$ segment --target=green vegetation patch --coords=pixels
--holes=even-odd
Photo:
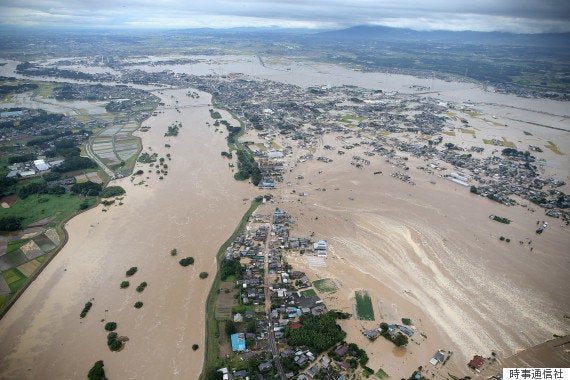
[[[139,293],[144,291],[144,290],[147,286],[148,285],[147,282],[142,282],[142,283],[138,285],[136,289]]]
[[[507,218],[498,216],[496,215],[491,215],[490,218],[491,219],[500,223],[506,224],[510,224],[511,220]]]
[[[261,172],[259,168],[258,164],[255,160],[253,154],[247,149],[238,149],[237,151],[238,163],[238,172],[234,174],[234,178],[239,181],[246,180],[250,178],[253,185],[257,186],[261,180]]]
[[[139,301],[137,301],[134,305],[135,308],[138,309],[142,308],[143,306],[143,302]]]
[[[117,326],[117,323],[115,322],[107,322],[104,327],[106,331],[112,331],[116,330]]]
[[[81,205],[86,204],[88,208],[96,202],[96,197],[91,197],[81,198],[77,196],[69,194],[60,195],[34,194],[23,199],[19,198],[12,207],[2,210],[3,216],[18,217],[23,218],[21,223],[23,228],[36,221],[46,218],[51,218],[52,222],[56,223],[63,220],[69,216],[80,210]]]
[[[494,145],[492,141],[493,140],[487,139],[483,139],[484,144],[490,145]]]
[[[200,279],[204,279],[208,277],[209,276],[207,272],[201,272],[199,275]]]
[[[312,289],[308,289],[300,292],[300,294],[304,297],[308,298],[317,297],[316,291]]]
[[[285,328],[289,346],[306,346],[318,354],[328,349],[345,338],[346,334],[336,322],[335,313],[330,312],[321,316],[305,315],[300,318],[302,326],[296,329]]]
[[[158,154],[157,153],[153,153],[152,155],[147,152],[143,152],[138,158],[137,161],[141,163],[153,163],[157,161]]]
[[[179,263],[179,264],[184,267],[195,264],[194,263],[194,258],[192,257],[187,257],[185,258],[180,260]]]
[[[401,320],[403,325],[408,326],[412,325],[411,319],[409,318],[402,318]]]
[[[505,147],[512,148],[516,149],[516,145],[513,142],[509,141],[504,137],[502,137],[503,142],[503,146]]]
[[[89,371],[87,376],[89,380],[107,380],[103,367],[104,367],[104,364],[102,360],[98,360]]]
[[[443,131],[440,133],[450,136],[456,136],[455,132],[453,131]]]
[[[92,306],[92,301],[91,303],[90,301],[86,303],[83,309],[80,314],[80,318],[84,318],[87,314],[91,308]]]
[[[470,134],[474,135],[475,134],[475,130],[471,129],[462,129],[464,128],[460,129],[462,133],[466,134]]]
[[[100,193],[100,197],[103,198],[108,198],[118,196],[125,194],[125,189],[120,186],[110,186],[103,189]]]
[[[220,119],[222,118],[221,114],[217,111],[216,111],[213,109],[209,109],[210,115],[213,119]]]
[[[325,279],[321,279],[313,281],[313,286],[320,292],[332,293],[337,292],[338,288],[336,284],[333,279],[327,278]]]
[[[240,305],[238,306],[234,306],[231,308],[231,312],[234,314],[240,313],[243,314],[248,310],[255,310],[255,307],[251,305]]]
[[[545,145],[545,147],[549,149],[554,153],[558,155],[564,155],[564,153],[560,151],[557,145],[551,141],[548,141],[548,145]]]
[[[523,131],[524,134],[528,136],[532,136],[533,134],[527,131]]]
[[[15,268],[12,268],[2,273],[2,277],[3,276],[10,289],[11,293],[17,292],[26,282],[27,278],[22,272]]]
[[[130,269],[126,271],[126,276],[130,276],[134,275],[137,271],[138,270],[137,267],[131,267]]]
[[[385,379],[389,378],[389,375],[381,368],[376,372],[376,376],[380,379]]]
[[[375,320],[372,302],[371,298],[366,290],[355,291],[356,300],[357,316],[359,320],[368,320],[373,321]]]
[[[16,240],[8,242],[7,244],[6,253],[9,253],[14,251],[18,249],[25,244],[31,240],[29,239],[19,239],[21,240]]]
[[[110,332],[107,337],[107,342],[108,346],[111,351],[119,351],[122,347],[122,343],[118,338],[118,334],[115,332]]]
[[[474,118],[476,118],[482,116],[482,114],[478,112],[472,111],[462,111],[466,114]]]
[[[345,115],[343,116],[342,117],[342,121],[346,122],[350,122],[355,121],[360,122],[365,120],[368,118],[361,116],[349,115]]]

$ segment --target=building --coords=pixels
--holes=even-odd
[[[246,350],[246,346],[245,335],[242,333],[236,333],[231,335],[231,339],[232,349],[235,352],[239,352],[244,351]]]
[[[314,249],[317,250],[325,250],[327,249],[327,245],[325,240],[319,240],[318,242],[314,243]]]
[[[342,345],[335,350],[335,354],[341,357],[345,356],[348,352],[348,346],[344,345]]]
[[[269,370],[273,367],[273,365],[272,361],[266,361],[268,362],[261,363],[258,368],[260,372],[265,372]]]
[[[443,363],[445,360],[445,356],[441,351],[437,351],[434,355],[432,359],[430,359],[430,363],[435,366],[438,363]]]
[[[472,360],[468,363],[468,366],[473,369],[477,370],[484,364],[485,360],[482,356],[478,355],[475,355]]]
[[[41,171],[45,171],[50,169],[50,165],[45,162],[45,160],[41,159],[34,161],[34,165],[41,173]]]
[[[306,373],[309,377],[313,378],[320,372],[321,368],[319,364],[317,363],[306,371]]]
[[[364,330],[363,333],[368,339],[373,340],[377,338],[379,334],[378,330]]]

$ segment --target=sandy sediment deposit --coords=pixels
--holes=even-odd
[[[208,109],[210,96],[202,93],[198,100],[186,96],[184,90],[164,90],[160,95],[166,106],[158,108],[158,115],[144,122],[151,130],[142,134],[144,151],[155,152],[162,158],[169,152],[173,160],[168,162],[168,175],[160,181],[154,169],[148,174],[148,164],[138,164],[136,169],[142,168],[146,173],[133,179],[125,178],[113,183],[123,186],[127,192],[122,205],[110,206],[104,213],[101,206],[80,215],[68,223],[69,242],[20,298],[0,322],[0,379],[83,379],[96,360],[104,360],[106,373],[111,378],[157,379],[162,378],[197,378],[203,366],[204,318],[204,304],[213,276],[205,280],[197,278],[200,271],[215,272],[215,255],[219,247],[231,233],[250,204],[251,185],[234,181],[226,160],[220,158],[220,152],[227,149],[224,134],[217,133],[205,123],[211,121]],[[112,352],[108,349],[104,321],[116,321],[118,334],[130,338],[121,352]],[[183,124],[177,137],[164,137],[167,126],[178,120]],[[186,256],[195,257],[195,265],[184,268],[177,263]],[[85,303],[91,300],[94,305],[84,319],[78,317]],[[133,266],[139,267],[136,274],[128,279],[124,272]],[[149,284],[141,294],[135,289],[143,280]],[[128,289],[120,289],[119,285],[124,280],[131,281]],[[137,300],[145,303],[139,311],[133,307]],[[172,248],[179,250],[176,258],[169,255]],[[197,352],[190,349],[193,344],[201,345]]]
[[[297,222],[290,234],[328,240],[329,250],[326,267],[311,265],[305,256],[290,253],[287,259],[295,269],[306,271],[311,280],[330,277],[339,287],[334,293],[320,295],[327,306],[352,313],[356,290],[366,289],[372,299],[375,321],[341,320],[349,342],[356,342],[369,353],[369,368],[383,368],[392,378],[408,377],[419,365],[426,366],[437,349],[454,353],[437,378],[447,378],[447,373],[473,375],[465,365],[475,353],[488,357],[494,350],[501,358],[569,332],[570,293],[568,283],[568,251],[570,231],[559,219],[548,219],[541,208],[521,200],[527,207],[508,207],[473,194],[465,187],[415,169],[428,163],[411,155],[407,163],[415,186],[389,175],[400,170],[378,155],[360,169],[350,164],[350,155],[364,155],[365,147],[359,146],[343,156],[324,150],[324,145],[340,145],[333,134],[323,136],[313,156],[329,155],[333,163],[298,159],[309,152],[284,137],[279,145],[293,147],[284,181],[272,192],[277,206],[292,214]],[[215,251],[234,229],[256,191],[250,185],[234,181],[227,162],[219,153],[227,148],[223,133],[207,125],[209,95],[201,93],[198,99],[187,97],[184,89],[156,92],[166,104],[144,124],[152,128],[142,135],[144,152],[173,155],[163,181],[148,164],[139,164],[145,175],[115,181],[128,191],[122,206],[98,207],[68,222],[69,242],[0,322],[0,379],[45,378],[72,379],[84,377],[95,361],[103,359],[108,378],[197,378],[203,363],[203,350],[191,351],[192,344],[204,344],[204,303],[213,277],[199,281],[199,271],[215,272]],[[531,144],[544,148],[544,178],[553,175],[569,184],[568,158],[570,141],[566,125],[570,116],[566,103],[485,92],[477,85],[398,75],[359,72],[328,65],[311,66],[291,64],[294,72],[256,66],[257,57],[214,64],[208,62],[171,69],[196,74],[236,71],[302,86],[350,84],[409,93],[413,84],[427,85],[441,101],[474,103],[485,115],[468,116],[455,110],[457,117],[466,117],[474,131],[458,131],[444,139],[467,149],[472,145],[484,146],[481,139],[495,138],[510,141],[523,151]],[[377,328],[380,322],[397,323],[409,317],[418,330],[406,349],[397,349],[382,337],[370,343],[360,330]],[[130,338],[122,352],[113,353],[107,348],[103,320],[118,322],[118,333]],[[128,289],[118,289],[127,268],[138,266]],[[163,137],[169,125],[182,121],[179,137]],[[93,307],[85,319],[78,318],[84,303],[93,299]],[[177,261],[189,255],[196,259],[194,266],[182,268]],[[551,221],[544,234],[536,235],[537,221]],[[492,213],[512,220],[508,225],[488,219]],[[560,147],[561,155],[546,147],[551,140]],[[135,287],[145,280],[149,287],[137,294]],[[500,148],[487,144],[484,155]],[[137,311],[132,304],[143,300],[144,307]],[[174,259],[169,253],[173,247],[180,253]],[[243,140],[256,140],[256,134],[248,134]],[[511,242],[498,240],[503,235]]]
[[[568,321],[564,316],[570,308],[567,280],[569,228],[554,221],[546,234],[535,235],[537,219],[545,219],[542,212],[533,212],[521,207],[507,207],[472,194],[462,186],[420,172],[413,175],[415,186],[389,176],[393,168],[383,160],[377,160],[362,169],[353,168],[348,157],[335,155],[333,164],[311,161],[298,163],[285,181],[291,184],[277,191],[283,198],[276,205],[291,213],[298,222],[291,236],[304,236],[312,231],[318,239],[326,239],[330,246],[326,267],[311,266],[305,257],[292,254],[288,259],[296,269],[307,271],[311,279],[332,278],[340,285],[339,290],[331,295],[324,294],[323,300],[332,307],[352,313],[356,290],[367,289],[371,297],[376,318],[374,322],[356,320],[342,321],[350,341],[355,341],[369,353],[371,369],[381,367],[393,377],[407,377],[420,365],[425,366],[439,348],[453,353],[449,363],[440,371],[444,378],[447,372],[470,375],[465,364],[476,354],[488,356],[494,351],[505,357],[569,331]],[[401,324],[401,318],[410,318],[418,330],[405,351],[397,349],[383,338],[370,342],[362,335],[361,329],[376,329],[381,321]],[[512,223],[508,225],[489,220],[491,213],[510,218]],[[325,136],[322,145],[335,144],[332,136]],[[414,167],[421,163],[410,157],[409,166]],[[314,156],[325,155],[326,151],[318,149]],[[500,236],[509,237],[511,242],[499,241]]]

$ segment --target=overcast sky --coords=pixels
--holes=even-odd
[[[250,26],[267,27],[272,26],[302,28],[342,28],[357,25],[370,24],[426,30],[442,29],[447,30],[504,31],[519,33],[558,32],[570,32],[570,0],[256,0],[243,1],[221,0],[0,0],[0,25],[25,26],[126,28],[189,28],[204,27],[221,28]]]

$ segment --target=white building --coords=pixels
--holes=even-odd
[[[43,171],[49,170],[50,168],[49,164],[46,163],[44,159],[38,159],[40,160],[35,160],[34,163],[35,166],[40,172]]]
[[[314,249],[317,250],[325,250],[327,249],[327,245],[325,240],[319,240],[318,242],[314,243]]]

